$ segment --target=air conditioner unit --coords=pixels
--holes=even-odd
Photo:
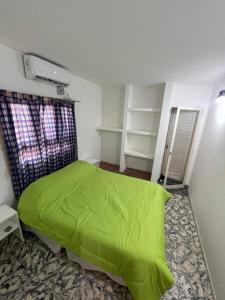
[[[66,70],[56,65],[33,55],[26,55],[28,54],[24,55],[24,60],[25,76],[27,79],[36,80],[44,80],[52,83],[58,85],[68,86],[70,83],[70,73]]]

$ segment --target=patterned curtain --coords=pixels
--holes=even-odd
[[[76,131],[74,107],[74,102],[67,100],[55,99],[0,90],[0,119],[2,130],[11,168],[12,179],[15,196],[18,199],[25,188],[32,182],[63,167],[78,159],[77,146]]]

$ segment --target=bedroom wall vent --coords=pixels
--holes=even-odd
[[[33,55],[31,55],[25,54],[23,58],[24,60],[25,77],[28,79],[33,80],[42,80],[50,82],[58,86],[68,86],[70,83],[70,73],[66,70],[54,64],[40,58]]]

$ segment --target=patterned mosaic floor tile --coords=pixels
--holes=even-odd
[[[37,237],[29,233],[25,233],[25,243],[20,242],[17,238],[12,235],[0,242],[0,300],[63,300],[133,300],[127,288],[119,285],[100,272],[89,271],[81,269],[78,263],[73,262],[68,259],[64,250],[57,254],[52,253]],[[204,259],[196,225],[194,219],[190,201],[186,190],[178,190],[173,193],[171,200],[167,201],[165,219],[166,252],[169,266],[175,277],[175,284],[160,300],[213,300],[212,290]]]

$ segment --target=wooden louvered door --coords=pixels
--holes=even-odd
[[[162,173],[164,176],[164,186],[168,188],[178,188],[184,186],[184,180],[185,174],[189,160],[192,146],[193,144],[195,132],[199,114],[199,110],[195,110],[187,108],[174,107],[176,108],[172,108],[170,120],[167,137],[166,145],[164,153],[164,157],[162,167]]]

